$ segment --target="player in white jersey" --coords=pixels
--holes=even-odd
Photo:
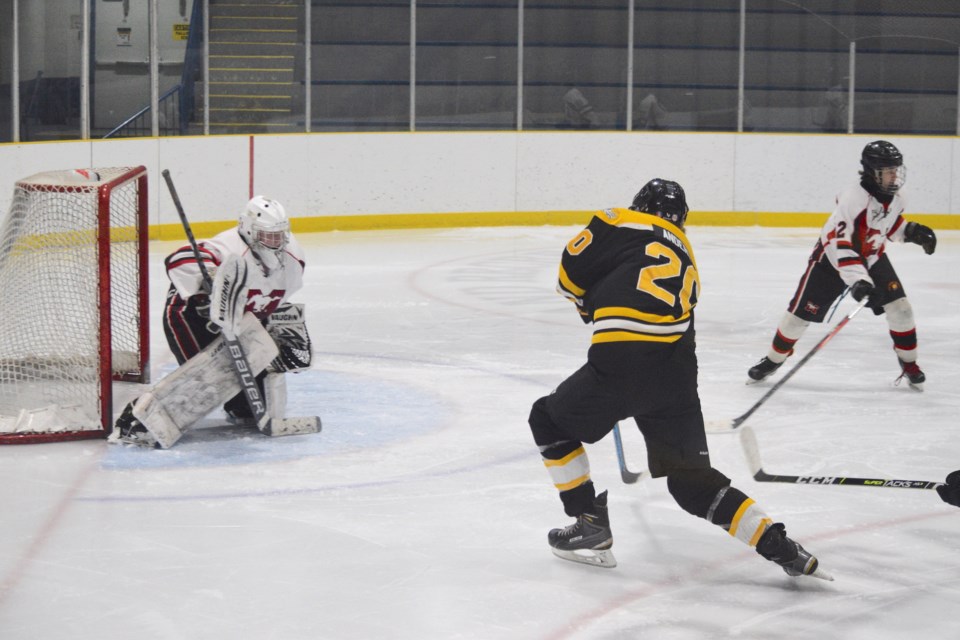
[[[305,260],[303,251],[290,231],[289,220],[283,206],[275,200],[258,195],[248,202],[235,227],[197,244],[198,252],[208,273],[214,280],[214,289],[219,289],[227,272],[243,274],[242,281],[230,285],[241,299],[233,313],[211,312],[211,298],[193,248],[186,244],[165,259],[166,271],[171,283],[164,308],[163,325],[168,344],[181,367],[212,348],[226,322],[235,323],[237,330],[244,315],[253,316],[272,338],[277,354],[265,369],[251,364],[257,374],[257,385],[268,400],[268,411],[275,417],[282,417],[283,406],[270,406],[271,390],[277,401],[285,401],[285,390],[281,390],[284,372],[309,368],[312,350],[303,315],[303,306],[289,303],[290,296],[302,287]],[[117,422],[112,440],[144,445],[165,444],[157,439],[149,421],[140,414],[149,414],[142,397],[127,407]],[[233,419],[252,418],[252,412],[243,391],[227,398],[223,409]],[[182,423],[192,418],[199,419],[221,402],[219,398],[208,407],[210,401],[204,398],[200,405],[187,410],[187,419],[173,419],[181,433],[192,425]],[[167,398],[165,404],[182,403],[179,398]],[[168,405],[163,414],[171,413]]]
[[[748,371],[749,383],[759,382],[774,373],[793,352],[793,348],[811,322],[822,322],[834,301],[848,288],[856,301],[868,298],[867,305],[878,315],[885,313],[893,346],[901,368],[901,378],[906,377],[911,388],[921,391],[926,377],[917,362],[917,336],[913,311],[902,285],[885,251],[886,241],[915,243],[922,246],[927,254],[934,254],[937,238],[930,228],[918,223],[904,221],[905,202],[900,190],[904,183],[906,172],[901,152],[890,142],[879,140],[867,144],[861,155],[861,181],[838,194],[835,209],[823,227],[806,269],[778,327],[767,355]]]

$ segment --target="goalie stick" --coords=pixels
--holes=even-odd
[[[841,476],[805,476],[772,474],[765,471],[762,467],[757,440],[752,427],[746,426],[741,431],[741,444],[751,473],[756,481],[816,485],[831,485],[858,486],[882,488],[901,488],[934,490],[945,483],[923,480],[913,480],[851,477]]]
[[[634,484],[648,473],[646,471],[637,473],[629,470],[626,465],[623,445],[618,422],[614,427],[613,434],[621,477],[623,482],[627,484]]]
[[[869,299],[865,298],[840,321],[798,362],[749,409],[743,414],[731,420],[725,421],[706,421],[705,426],[707,432],[728,432],[736,430],[755,412],[809,360],[816,353],[831,339],[855,316],[867,305]]]
[[[316,416],[307,417],[275,418],[271,419],[266,409],[266,402],[256,383],[256,375],[251,369],[247,358],[239,341],[230,328],[226,325],[221,332],[235,372],[259,430],[266,435],[273,436],[318,433],[321,428],[320,418]],[[168,169],[163,169],[162,174],[174,203],[182,225],[199,267],[204,283],[209,291],[213,291],[213,281],[207,270],[199,251],[198,245]]]

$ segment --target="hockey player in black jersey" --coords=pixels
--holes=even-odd
[[[683,189],[675,182],[655,178],[641,188],[629,209],[613,208],[597,212],[585,229],[568,242],[560,262],[558,291],[573,302],[585,323],[593,323],[593,335],[586,364],[559,385],[554,392],[535,401],[529,417],[530,429],[567,514],[577,519],[572,525],[550,531],[547,539],[554,553],[562,558],[603,567],[615,567],[606,492],[596,495],[584,443],[595,443],[612,431],[617,422],[633,417],[645,439],[651,476],[666,477],[670,493],[684,510],[717,525],[784,569],[791,576],[809,575],[830,579],[820,568],[816,558],[787,536],[783,524],[775,523],[754,501],[732,485],[727,477],[711,466],[698,392],[693,311],[701,291],[695,256],[683,229],[688,210]]]

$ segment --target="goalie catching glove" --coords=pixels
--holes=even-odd
[[[296,372],[309,369],[312,359],[312,344],[305,323],[303,304],[287,304],[280,307],[270,315],[266,326],[267,330],[279,349],[279,354],[268,367],[268,371],[276,373],[287,372]]]

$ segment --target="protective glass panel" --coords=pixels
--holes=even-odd
[[[777,0],[759,0],[747,4],[746,23],[745,96],[744,130],[845,132],[847,128],[849,33],[854,29],[855,19],[849,11],[837,11],[835,2],[819,1],[800,3],[788,3]]]
[[[304,55],[304,2],[293,0],[289,2],[235,3],[209,3],[209,124],[211,133],[241,133],[300,132],[305,130],[304,107],[304,68],[302,62]]]
[[[410,3],[402,0],[385,0],[374,5],[362,0],[312,5],[311,80],[311,129],[315,131],[374,131],[407,130],[410,125]]]
[[[706,1],[669,0],[653,5],[637,2],[635,17],[633,129],[714,130],[736,130],[738,101],[739,18],[740,0],[714,0]]]
[[[480,7],[472,0],[445,0],[417,5],[416,78],[416,128],[457,130],[472,129],[516,129],[517,0],[497,0],[485,3]]]
[[[957,133],[958,67],[957,45],[934,40],[896,37],[884,37],[858,45],[856,54],[857,68],[855,102],[854,131],[860,133],[883,133],[938,134],[949,135]],[[960,29],[960,18],[956,22]]]
[[[628,61],[628,1],[622,0],[593,5],[577,0],[566,0],[559,2],[526,5],[524,12],[524,129],[626,129],[626,84]]]
[[[13,31],[13,6],[11,2],[0,2],[0,143],[13,141],[12,74],[12,65],[13,57],[12,53]]]
[[[151,101],[151,59],[149,3],[101,2],[95,5],[92,55],[95,70],[91,86],[92,114],[91,136],[115,138],[153,136],[154,113]],[[162,136],[202,133],[202,113],[197,106],[202,103],[202,3],[189,0],[176,0],[157,4],[158,100],[156,116],[157,132]]]
[[[80,138],[80,94],[82,15],[82,0],[36,0],[29,2],[19,2],[20,25],[19,52],[21,141],[63,140]]]

